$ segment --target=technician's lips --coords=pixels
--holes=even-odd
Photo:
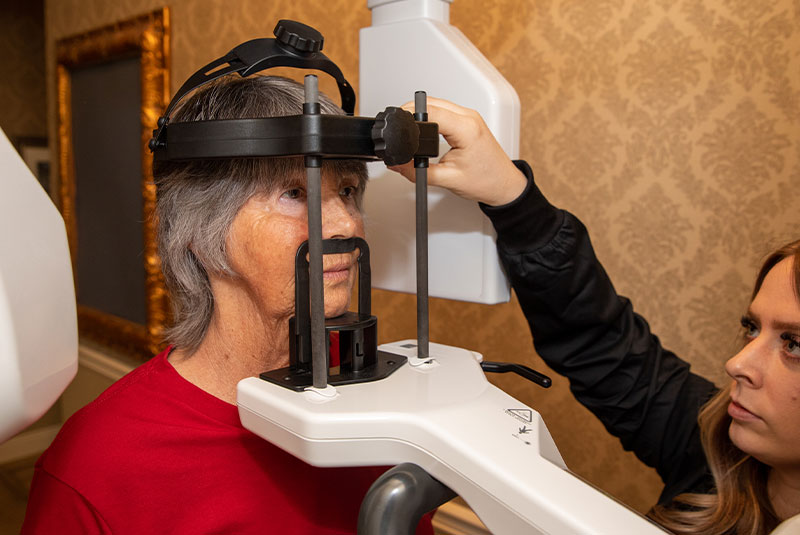
[[[728,407],[728,413],[734,420],[747,421],[753,421],[762,420],[759,416],[751,412],[747,409],[732,399]]]

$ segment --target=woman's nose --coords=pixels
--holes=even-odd
[[[346,239],[355,236],[360,219],[360,215],[357,210],[347,205],[338,194],[333,196],[324,197],[322,201],[322,231],[324,240],[333,238]]]
[[[761,368],[767,357],[768,349],[764,340],[760,336],[751,340],[735,355],[726,362],[725,367],[727,374],[738,382],[754,388],[760,388],[762,381],[762,375]]]

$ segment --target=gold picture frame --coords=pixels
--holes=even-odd
[[[152,159],[147,145],[158,119],[169,101],[169,50],[170,21],[167,7],[140,16],[60,40],[56,42],[58,193],[61,210],[66,224],[78,296],[78,322],[81,336],[140,359],[147,359],[161,350],[163,330],[168,319],[169,305],[157,252],[154,214],[156,195],[151,166]],[[113,84],[119,64],[138,77],[139,84],[125,84],[133,96],[129,107],[136,107],[136,95],[141,95],[138,109],[127,110],[134,120],[126,122],[126,128],[136,136],[135,114],[139,113],[138,139],[119,148],[121,154],[141,167],[140,187],[127,185],[141,190],[141,219],[125,225],[137,225],[134,255],[142,260],[143,281],[136,281],[136,287],[143,286],[140,320],[127,318],[96,305],[81,302],[81,285],[90,286],[91,278],[81,283],[79,255],[81,245],[80,227],[88,239],[92,228],[102,229],[109,221],[79,221],[80,206],[76,198],[87,178],[76,170],[76,143],[82,147],[97,141],[91,138],[93,132],[85,126],[83,133],[75,130],[73,106],[80,102],[80,117],[91,116],[93,121],[115,121],[117,116],[114,102],[104,104],[108,109],[91,110],[96,95],[83,96],[72,93],[78,89],[73,86],[78,77],[89,71],[104,83]],[[112,291],[105,290],[105,294],[113,294],[117,288],[124,290],[127,282],[111,280]],[[91,193],[98,198],[92,202],[104,202],[103,197],[87,188],[84,197]],[[103,279],[114,278],[114,269],[103,271]],[[89,159],[85,156],[78,155],[79,164],[83,165]],[[140,270],[130,266],[131,262],[125,262],[126,269]],[[135,65],[131,68],[131,61],[138,62],[138,74]],[[137,227],[141,225],[141,244]],[[115,93],[104,89],[102,95]],[[84,88],[95,86],[82,82]],[[139,198],[126,203],[139,203]]]

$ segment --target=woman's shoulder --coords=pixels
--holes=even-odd
[[[69,432],[74,428],[82,428],[88,426],[95,428],[102,424],[109,412],[115,412],[124,411],[132,405],[137,406],[152,400],[152,396],[145,396],[145,391],[157,392],[163,389],[160,383],[168,381],[166,356],[166,352],[155,356],[132,370],[112,384],[92,401],[74,413],[67,421],[62,428],[62,432]]]
[[[166,394],[162,384],[165,380],[162,369],[165,364],[164,355],[159,355],[131,371],[113,384],[95,399],[68,418],[51,445],[39,460],[38,467],[57,476],[65,473],[80,474],[85,470],[95,470],[104,465],[112,465],[125,462],[126,451],[130,449],[131,438],[141,431],[143,422],[141,415],[151,413],[166,401]]]

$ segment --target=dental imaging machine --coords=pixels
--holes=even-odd
[[[9,439],[42,416],[58,398],[74,377],[78,367],[78,334],[74,285],[65,225],[59,212],[5,135],[0,131],[0,267],[0,444]]]
[[[550,379],[521,365],[482,361],[481,355],[470,350],[431,343],[428,334],[427,170],[429,159],[438,156],[439,140],[437,125],[427,121],[425,92],[414,94],[415,114],[391,106],[373,117],[354,117],[355,94],[337,66],[322,53],[323,37],[314,29],[293,21],[279,21],[273,39],[258,39],[244,43],[194,74],[178,91],[158,125],[150,145],[157,160],[183,160],[228,157],[304,157],[307,178],[308,238],[296,254],[296,310],[289,327],[290,366],[240,381],[237,399],[241,421],[246,428],[314,466],[398,465],[376,481],[362,504],[358,533],[389,535],[412,533],[422,515],[459,494],[494,534],[661,534],[663,530],[570,473],[539,414],[486,381],[485,372],[516,372],[543,387],[550,386]],[[377,318],[370,313],[370,250],[364,239],[321,239],[321,164],[326,158],[355,158],[395,165],[413,161],[416,172],[416,240],[417,338],[377,346]],[[335,78],[346,117],[320,114],[317,76],[305,76],[305,103],[295,116],[172,124],[168,116],[182,98],[196,88],[230,72],[246,76],[277,66],[319,70]],[[323,254],[349,252],[358,249],[358,311],[325,319],[322,262]],[[328,333],[337,332],[341,365],[330,369],[328,341]]]
[[[296,255],[296,313],[289,326],[290,366],[241,381],[238,386],[239,414],[244,427],[315,466],[395,466],[375,482],[361,506],[359,534],[411,534],[423,514],[459,494],[494,534],[605,535],[665,533],[658,527],[574,475],[568,470],[539,414],[486,381],[485,372],[515,372],[546,388],[551,380],[523,366],[483,361],[481,355],[470,350],[431,343],[428,334],[427,165],[440,151],[437,125],[427,120],[425,92],[415,93],[415,114],[391,106],[373,117],[354,117],[355,93],[337,66],[322,53],[323,38],[315,29],[292,21],[280,21],[273,38],[248,41],[196,73],[179,89],[159,123],[150,145],[156,159],[177,160],[235,157],[304,157],[307,179],[309,237]],[[4,176],[0,203],[0,443],[38,418],[56,400],[77,370],[77,330],[71,266],[63,220],[5,137],[0,135],[0,167]],[[393,165],[413,161],[416,172],[416,236],[417,338],[377,346],[377,318],[371,314],[369,245],[362,239],[323,240],[321,229],[321,163],[328,158],[356,158]],[[346,117],[320,114],[316,75],[305,77],[305,103],[295,116],[173,124],[168,117],[178,102],[192,90],[225,74],[248,76],[273,67],[290,67],[320,71],[335,78]],[[358,249],[358,311],[327,320],[324,316],[322,255]],[[330,332],[338,332],[340,366],[330,369],[328,341]]]

